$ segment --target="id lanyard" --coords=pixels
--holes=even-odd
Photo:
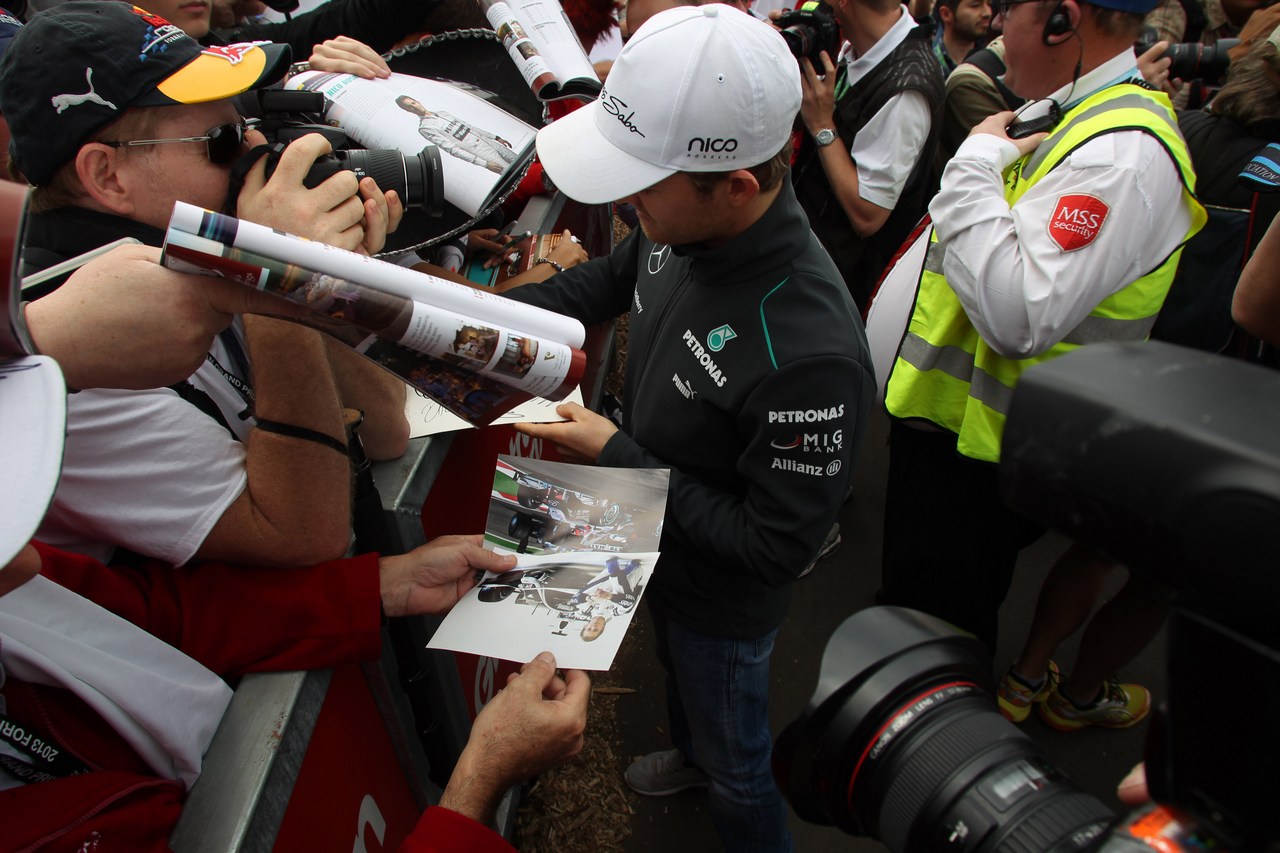
[[[848,80],[848,64],[845,62],[840,62],[837,72],[837,76],[834,88],[834,95],[837,102],[847,93],[850,88]]]
[[[0,741],[19,755],[0,753],[0,766],[22,782],[35,783],[91,772],[91,768],[74,756],[59,743],[27,726],[0,714]]]

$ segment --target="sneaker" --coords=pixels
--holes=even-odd
[[[686,764],[683,754],[677,749],[652,753],[635,760],[625,771],[624,778],[629,787],[638,793],[651,796],[667,796],[692,787],[707,787],[710,783],[709,777],[701,770]]]
[[[1081,708],[1062,695],[1058,689],[1054,689],[1040,707],[1040,717],[1052,728],[1066,732],[1075,731],[1090,725],[1118,729],[1131,727],[1142,720],[1150,709],[1151,696],[1147,689],[1137,684],[1122,684],[1113,678],[1105,682],[1102,696],[1089,706]]]
[[[997,699],[1000,712],[1007,719],[1018,724],[1027,719],[1034,704],[1044,702],[1055,689],[1061,678],[1059,666],[1051,659],[1048,663],[1046,674],[1040,686],[1033,687],[1020,677],[1014,674],[1011,666],[997,688]]]
[[[833,524],[816,555],[798,576],[798,578],[804,577],[810,573],[818,562],[835,553],[839,548],[842,541],[838,522]]]

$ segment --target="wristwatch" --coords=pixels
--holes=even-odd
[[[837,132],[831,128],[823,128],[813,135],[813,139],[818,147],[824,147],[834,142],[838,137]]]

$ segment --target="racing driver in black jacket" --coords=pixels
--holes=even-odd
[[[569,422],[521,426],[522,432],[555,442],[565,456],[610,466],[671,468],[670,492],[659,561],[647,594],[656,626],[659,656],[667,671],[673,749],[643,757],[627,768],[627,783],[641,793],[657,795],[709,784],[712,820],[728,850],[790,850],[785,807],[771,777],[767,698],[769,653],[790,599],[789,587],[815,556],[840,509],[875,386],[864,332],[838,270],[813,235],[787,179],[792,121],[800,105],[799,71],[783,40],[770,26],[718,3],[664,11],[641,26],[618,57],[599,100],[540,130],[536,144],[547,174],[569,196],[589,204],[624,199],[634,205],[642,225],[611,254],[505,295],[594,323],[631,311],[623,428],[575,403],[557,409]]]

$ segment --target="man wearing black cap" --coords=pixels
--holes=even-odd
[[[1206,214],[1194,195],[1195,176],[1168,97],[1141,81],[1131,45],[1153,0],[1001,0],[994,6],[1003,26],[1008,88],[1031,101],[1018,121],[1042,120],[1027,136],[1012,126],[1013,112],[997,113],[976,126],[949,163],[930,208],[935,228],[910,322],[888,381],[885,404],[893,417],[884,545],[884,602],[928,611],[972,632],[995,650],[998,609],[1007,591],[1018,552],[1044,532],[1002,504],[995,479],[1004,419],[1019,376],[1028,367],[1094,341],[1146,339],[1168,290],[1184,243],[1203,226]],[[1133,725],[1147,712],[1148,693],[1137,685],[1094,684],[1089,695],[1061,693],[1042,661],[1016,712],[1024,718],[1031,703],[1050,702],[1057,728]]]
[[[397,455],[405,440],[402,383],[327,343],[311,330],[253,317],[221,337],[189,383],[175,387],[190,403],[167,389],[133,392],[88,391],[72,396],[64,479],[41,534],[44,541],[104,558],[118,545],[180,566],[196,556],[295,564],[340,556],[348,545],[350,502],[342,404],[366,409],[370,455]],[[230,97],[280,78],[289,64],[289,49],[269,44],[203,48],[166,20],[114,0],[74,1],[37,15],[12,41],[0,62],[0,106],[10,126],[12,164],[35,185],[24,259],[32,268],[43,268],[125,236],[158,246],[175,200],[222,209],[233,159],[264,138],[245,128]],[[398,200],[344,171],[308,191],[301,178],[329,144],[312,135],[289,146],[269,182],[260,163],[250,170],[237,200],[239,216],[350,249],[378,247],[399,210]]]
[[[61,290],[18,311],[16,300],[0,300],[0,369],[0,715],[0,823],[4,849],[167,851],[182,799],[197,774],[232,694],[222,679],[255,672],[334,666],[378,657],[382,616],[443,612],[473,583],[476,570],[505,571],[516,561],[480,547],[480,537],[442,537],[407,554],[383,558],[370,554],[303,568],[270,570],[210,563],[184,572],[155,561],[110,567],[30,541],[55,490],[67,424],[65,376],[83,387],[146,387],[156,379],[180,377],[236,309],[275,312],[280,300],[233,283],[184,275],[157,265],[152,247],[121,247],[79,269]],[[591,682],[580,670],[557,675],[553,656],[543,651],[481,712],[438,805],[428,808],[400,850],[511,851],[509,844],[486,827],[504,793],[512,786],[581,750]],[[26,189],[0,181],[0,270],[12,256]],[[85,322],[84,308],[104,286],[117,292],[118,303],[74,335],[70,327]],[[205,346],[156,347],[154,341],[164,324],[184,326],[188,340]],[[19,285],[0,278],[0,295]]]

